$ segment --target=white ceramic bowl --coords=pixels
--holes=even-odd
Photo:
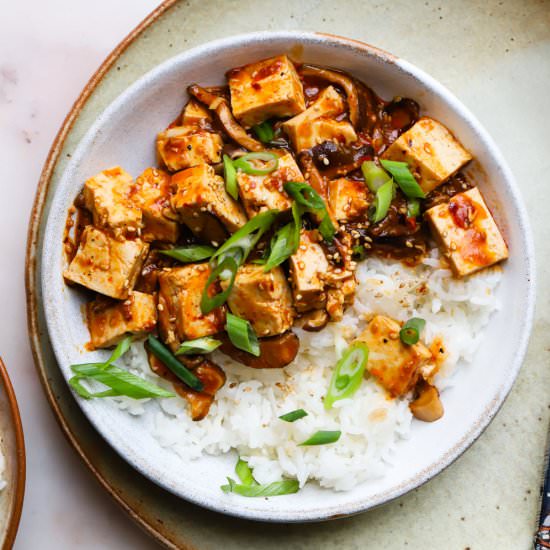
[[[526,211],[510,171],[493,141],[472,114],[443,86],[411,64],[363,43],[313,32],[258,32],[215,41],[183,53],[165,62],[136,82],[111,104],[87,132],[68,165],[54,197],[46,231],[43,252],[43,286],[44,304],[50,336],[60,367],[67,378],[71,376],[69,365],[95,358],[83,348],[89,337],[81,312],[82,294],[64,285],[61,274],[63,267],[62,240],[67,211],[86,178],[109,166],[120,164],[134,176],[155,162],[154,135],[176,117],[187,98],[186,85],[195,82],[210,85],[222,84],[226,69],[284,52],[301,61],[340,68],[363,80],[385,99],[396,95],[412,97],[420,103],[422,111],[446,124],[477,159],[469,169],[476,177],[510,246],[511,257],[504,267],[504,276],[499,291],[504,306],[492,319],[474,364],[457,375],[455,386],[444,393],[445,416],[435,424],[414,423],[410,440],[401,443],[395,465],[383,479],[361,485],[346,493],[321,489],[312,482],[297,494],[267,499],[248,499],[225,495],[218,489],[234,466],[235,456],[209,457],[185,464],[173,453],[162,448],[144,428],[145,419],[132,417],[103,400],[79,401],[81,407],[98,430],[129,464],[166,489],[184,498],[214,510],[247,518],[268,521],[315,521],[356,513],[391,500],[422,484],[446,467],[471,445],[495,415],[510,389],[522,363],[531,327],[534,302],[534,252]]]

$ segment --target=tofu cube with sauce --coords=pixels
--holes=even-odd
[[[228,74],[228,78],[231,97],[231,105],[234,116],[247,128],[260,123],[272,117],[289,117],[301,112],[305,109],[305,100],[301,82],[293,64],[285,54],[271,58],[231,70]]]
[[[219,134],[196,128],[183,126],[178,126],[167,129],[157,135],[157,150],[160,157],[169,171],[173,172],[199,165],[203,163],[212,164],[221,162],[222,156],[223,140]]]
[[[133,200],[142,209],[143,225],[141,236],[146,242],[159,241],[175,243],[179,236],[179,226],[176,215],[172,210],[170,204],[170,194],[171,176],[164,171],[156,168],[147,168],[136,180],[133,186],[132,193]]]
[[[392,143],[382,156],[384,159],[407,162],[412,173],[425,193],[428,193],[443,183],[454,174],[463,166],[472,159],[471,154],[465,149],[445,126],[436,120],[426,117],[422,117],[408,130]]]
[[[322,247],[318,241],[316,231],[302,230],[298,249],[289,259],[291,278],[296,311],[303,312],[324,307],[326,301],[325,284],[323,279],[324,275],[329,269],[329,264]]]
[[[428,210],[425,214],[434,236],[455,274],[460,277],[465,276],[492,265],[508,257],[508,248],[478,188],[474,187],[468,191],[454,195],[449,202],[437,205]]]
[[[277,170],[265,176],[250,175],[238,170],[237,177],[240,197],[243,203],[246,212],[249,219],[266,210],[277,209],[282,212],[291,209],[292,202],[284,190],[283,186],[285,182],[294,181],[303,182],[304,178],[291,153],[285,153],[279,157]]]
[[[210,266],[206,263],[200,264],[191,264],[181,267],[167,269],[161,272],[159,276],[158,319],[159,331],[164,342],[174,351],[178,348],[181,342],[215,334],[223,330],[225,322],[225,307],[219,307],[207,314],[202,313],[200,305],[202,294],[211,271]]]
[[[136,234],[141,225],[142,217],[141,210],[131,201],[130,194],[133,181],[132,176],[120,167],[115,167],[103,171],[87,180],[83,190],[84,203],[87,209],[92,213],[94,225],[98,227],[110,229],[117,237],[126,234]]]
[[[376,315],[370,321],[367,327],[357,339],[366,343],[369,349],[369,357],[366,369],[381,386],[385,388],[392,397],[398,397],[406,394],[414,387],[420,374],[421,367],[433,360],[433,356],[427,347],[420,341],[413,345],[407,345],[401,342],[399,334],[401,326],[397,321],[382,315]]]
[[[91,339],[91,343],[94,348],[102,348],[114,346],[128,333],[141,336],[152,331],[156,327],[157,317],[156,301],[154,295],[131,291],[125,301],[115,301],[101,297],[87,304],[87,321]]]
[[[82,233],[78,249],[68,268],[64,272],[64,278],[69,282],[76,283],[104,295],[119,299],[126,299],[129,293],[133,288],[149,249],[149,245],[140,239],[128,240],[117,240],[104,231],[90,225],[86,227]]]
[[[197,101],[192,98],[185,106],[182,115],[181,122],[183,127],[189,128],[202,129],[212,131],[212,117],[208,109]]]
[[[202,239],[220,243],[225,240],[227,232],[233,233],[246,223],[247,219],[239,203],[231,198],[226,191],[223,178],[215,174],[214,169],[205,163],[177,173],[172,176],[173,195],[171,200],[172,208],[178,213],[180,221],[189,227],[192,232]]]
[[[369,207],[368,192],[364,182],[343,178],[339,178],[328,182],[328,205],[334,219],[340,222],[349,222],[365,216]]]
[[[329,86],[322,91],[314,102],[303,112],[285,122],[282,126],[289,137],[296,151],[300,152],[326,141],[349,144],[357,140],[357,136],[351,124],[346,121],[338,121],[334,118],[341,115],[346,109],[344,100],[334,87]]]
[[[264,337],[282,334],[291,328],[295,315],[292,303],[291,292],[282,267],[277,267],[265,273],[262,265],[246,264],[239,268],[234,285],[228,298],[227,304],[232,313],[249,321],[259,337]],[[222,289],[227,285],[222,281]]]

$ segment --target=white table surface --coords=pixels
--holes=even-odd
[[[0,157],[2,161],[1,187],[2,193],[0,224],[0,288],[2,319],[0,334],[0,353],[6,363],[19,400],[27,445],[27,483],[23,513],[15,549],[73,549],[149,549],[159,547],[136,527],[111,500],[80,461],[62,434],[48,405],[35,372],[27,337],[24,283],[24,263],[28,220],[40,172],[53,139],[70,107],[89,78],[106,56],[127,33],[158,4],[153,0],[48,0],[1,1],[0,6]]]

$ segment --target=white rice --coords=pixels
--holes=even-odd
[[[178,454],[183,461],[200,458],[203,454],[218,455],[234,450],[248,461],[259,483],[275,482],[283,476],[298,479],[301,486],[311,479],[336,490],[349,490],[361,482],[382,476],[390,465],[400,439],[409,437],[412,417],[406,398],[389,400],[384,391],[373,380],[365,380],[353,398],[340,401],[329,411],[324,410],[322,398],[326,393],[334,366],[345,348],[366,326],[366,317],[378,312],[402,321],[414,316],[422,317],[427,321],[423,337],[428,344],[437,336],[442,336],[448,356],[435,381],[440,390],[448,383],[448,375],[459,365],[470,362],[483,337],[483,328],[499,305],[495,292],[501,277],[501,269],[496,267],[462,280],[453,279],[449,270],[441,267],[438,253],[436,249],[419,267],[411,268],[394,261],[370,258],[360,264],[357,271],[358,285],[355,304],[349,308],[340,323],[332,323],[316,334],[296,329],[301,343],[299,354],[293,363],[284,369],[257,370],[242,366],[217,351],[213,358],[227,373],[227,383],[218,393],[207,417],[199,422],[191,421],[185,400],[178,398],[151,401],[116,398],[119,407],[134,415],[148,415],[151,432],[161,446]],[[132,371],[164,387],[171,386],[150,372],[142,343],[135,343],[124,359]],[[312,447],[297,446],[318,430],[340,430],[342,434],[337,444]],[[307,410],[308,416],[293,423],[282,422],[277,416],[300,408]]]

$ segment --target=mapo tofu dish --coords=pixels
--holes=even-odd
[[[301,345],[299,334],[322,331],[343,319],[358,290],[357,267],[378,257],[405,266],[417,266],[435,250],[439,262],[457,278],[466,278],[507,258],[508,248],[476,182],[462,172],[473,156],[442,122],[422,115],[414,98],[381,99],[367,84],[337,69],[294,63],[287,55],[280,55],[228,70],[225,86],[188,85],[188,99],[180,115],[156,136],[158,164],[133,175],[118,165],[89,176],[70,213],[65,244],[68,260],[63,276],[68,283],[88,290],[86,315],[91,349],[118,347],[106,363],[75,365],[71,385],[81,397],[171,397],[172,393],[112,364],[128,349],[130,340],[144,338],[151,371],[170,382],[175,392],[187,401],[192,420],[204,420],[227,376],[214,357],[220,353],[251,369],[283,369],[295,361]],[[403,321],[379,310],[365,315],[365,328],[349,345],[336,364],[323,402],[328,409],[338,400],[351,398],[365,378],[373,379],[391,399],[407,396],[414,417],[433,422],[444,414],[434,379],[444,342],[426,342],[423,337],[425,319],[415,316]],[[87,384],[94,380],[109,389],[93,393]],[[334,432],[323,432],[325,441],[303,444],[333,443]]]

